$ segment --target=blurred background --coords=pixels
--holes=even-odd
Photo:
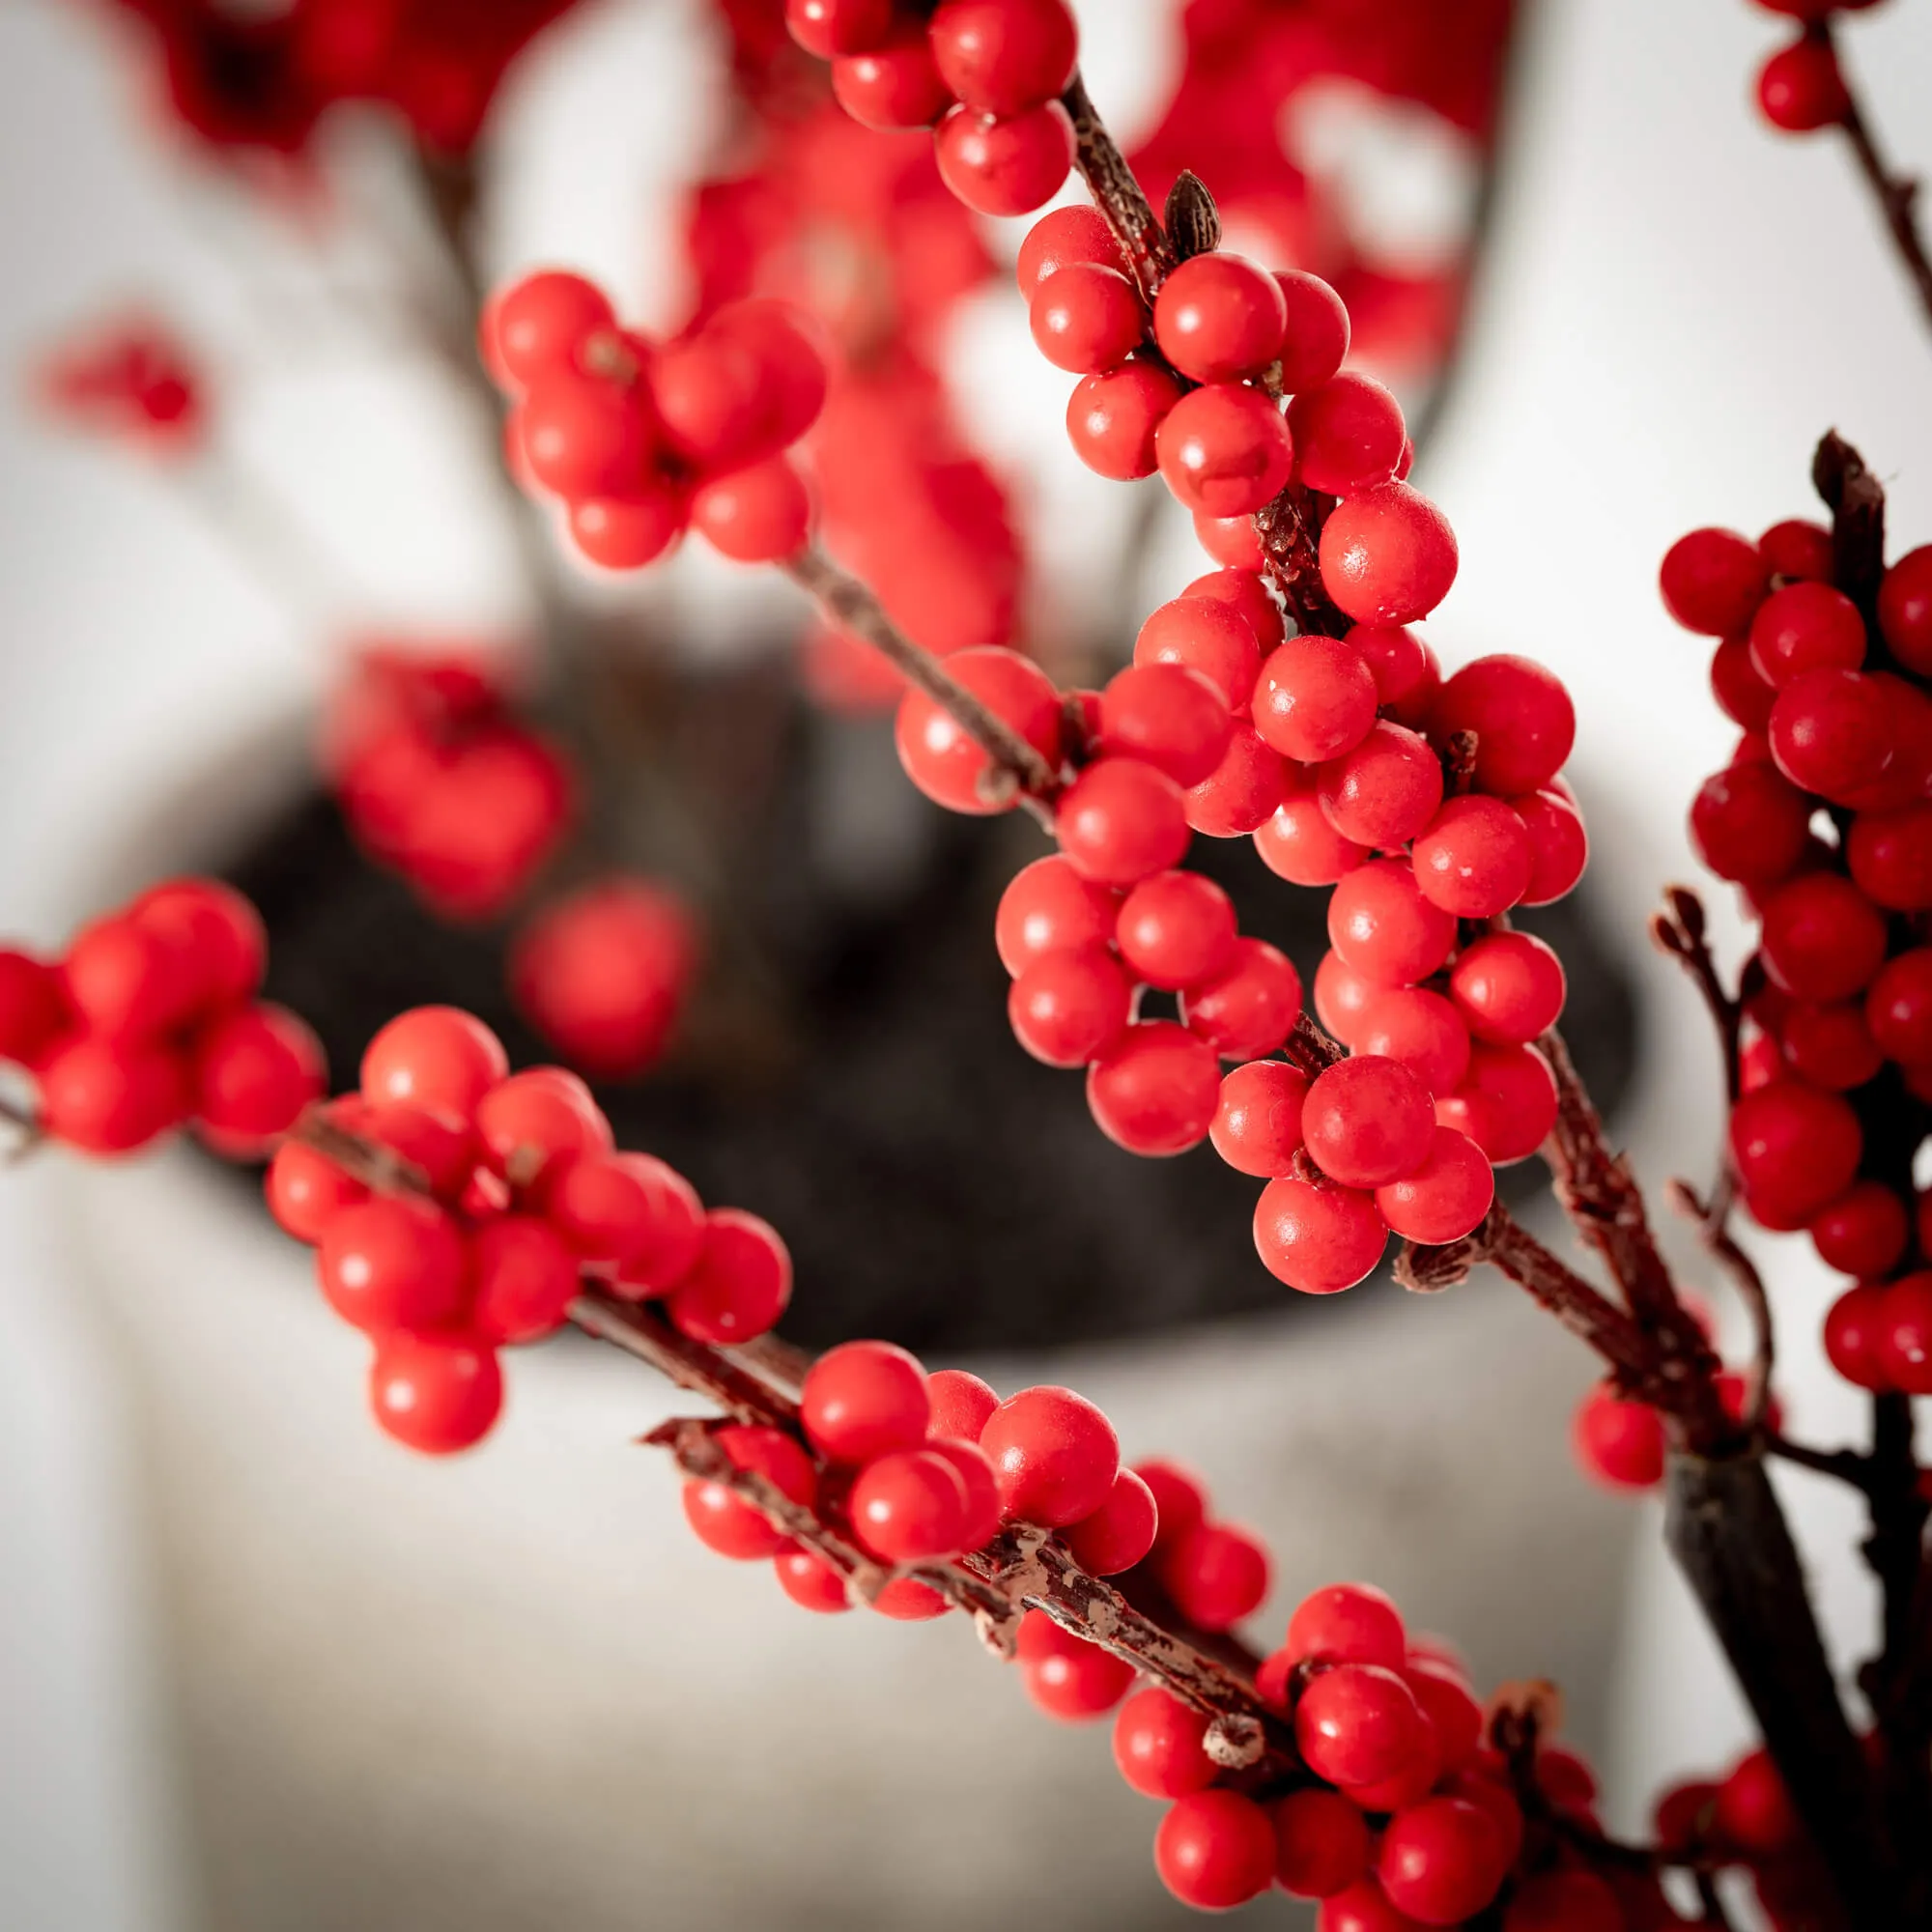
[[[1094,1134],[1076,1082],[1027,1061],[1005,1028],[990,907],[1038,839],[1025,823],[944,820],[898,777],[884,667],[777,583],[694,548],[634,580],[595,577],[506,486],[495,407],[469,351],[478,289],[539,263],[583,268],[656,333],[755,288],[812,307],[836,351],[834,399],[810,449],[833,545],[929,648],[1012,641],[1069,681],[1099,681],[1205,559],[1161,488],[1102,484],[1065,445],[1065,379],[1035,354],[1009,270],[1024,226],[972,218],[939,187],[926,145],[846,123],[762,0],[542,0],[470,8],[344,0],[226,10],[185,0],[9,0],[0,35],[0,928],[46,946],[113,895],[168,870],[217,868],[255,895],[272,929],[271,987],[323,1032],[339,1082],[389,1012],[436,997],[485,1012],[522,1060],[562,1054],[593,1067],[621,1134],[783,1228],[799,1263],[795,1339],[880,1333],[1009,1385],[1065,1378],[1106,1406],[1131,1453],[1182,1457],[1278,1553],[1270,1623],[1318,1582],[1366,1576],[1467,1650],[1482,1680],[1551,1675],[1628,1827],[1664,1774],[1717,1763],[1743,1722],[1659,1557],[1651,1513],[1589,1491],[1561,1443],[1589,1362],[1497,1280],[1415,1302],[1385,1281],[1291,1308],[1251,1253],[1250,1189],[1209,1154],[1139,1162]],[[456,1464],[420,1464],[366,1427],[359,1352],[238,1178],[182,1148],[112,1172],[44,1156],[0,1175],[0,1923],[28,1932],[332,1932],[333,1927],[962,1926],[1050,1885],[1065,1924],[1179,1924],[1145,1858],[1151,1810],[1111,1776],[1104,1732],[1048,1726],[954,1625],[806,1618],[689,1538],[669,1472],[627,1444],[669,1410],[652,1378],[568,1339],[518,1359],[506,1425]],[[1747,91],[1776,23],[1740,0],[1096,0],[1081,9],[1088,87],[1156,196],[1185,164],[1218,196],[1232,245],[1330,277],[1354,313],[1354,364],[1395,385],[1417,431],[1419,480],[1457,524],[1463,575],[1428,633],[1446,662],[1513,649],[1548,661],[1576,691],[1592,873],[1548,927],[1572,969],[1571,1041],[1645,1174],[1705,1173],[1719,1132],[1716,1060],[1701,1012],[1642,941],[1660,884],[1690,873],[1682,810],[1731,735],[1654,591],[1656,560],[1685,527],[1807,514],[1810,446],[1835,424],[1886,477],[1900,540],[1932,531],[1932,355],[1843,155],[1761,130]],[[1848,35],[1879,121],[1909,163],[1932,153],[1932,15],[1895,0]],[[622,932],[639,967],[615,1034],[530,994],[530,961],[587,930]],[[1793,1428],[1831,1440],[1855,1427],[1811,1361],[1826,1279],[1788,1243],[1766,1247],[1786,1324]],[[1313,966],[1321,900],[1271,878],[1240,839],[1201,850],[1256,931]],[[1835,1497],[1794,1483],[1835,1633],[1856,1653],[1870,1615]],[[434,759],[439,810],[402,823],[396,790]]]

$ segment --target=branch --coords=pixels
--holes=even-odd
[[[1932,261],[1918,223],[1918,182],[1893,172],[1883,156],[1858,90],[1854,87],[1829,19],[1820,21],[1808,30],[1831,49],[1842,81],[1848,104],[1841,124],[1861,172],[1876,200],[1896,252],[1916,289],[1928,320],[1932,322]]]
[[[1075,163],[1096,206],[1120,241],[1150,308],[1165,278],[1179,263],[1176,251],[1122,152],[1104,125],[1077,71],[1061,99],[1073,124],[1076,147]]]
[[[1664,889],[1665,910],[1653,916],[1649,928],[1654,943],[1681,962],[1703,997],[1719,1037],[1727,1096],[1734,1104],[1741,1094],[1741,1037],[1744,1012],[1744,986],[1734,995],[1725,988],[1708,942],[1707,919],[1701,897],[1690,888],[1671,886]]]
[[[1883,637],[1876,618],[1876,596],[1884,572],[1885,527],[1885,493],[1857,449],[1833,431],[1828,431],[1815,449],[1810,475],[1816,492],[1833,515],[1833,580],[1835,586],[1853,599],[1865,618],[1870,647],[1875,654],[1883,650]]]
[[[1709,1203],[1702,1202],[1689,1183],[1681,1179],[1670,1181],[1665,1192],[1674,1207],[1696,1224],[1703,1246],[1726,1268],[1746,1304],[1754,1338],[1750,1393],[1744,1421],[1753,1432],[1763,1426],[1768,1407],[1776,1360],[1775,1323],[1765,1284],[1754,1264],[1730,1233],[1728,1225],[1732,1197],[1728,1165]]]
[[[1319,547],[1323,512],[1319,498],[1302,485],[1291,482],[1254,520],[1268,578],[1283,596],[1303,634],[1345,637],[1351,623],[1328,596],[1320,572]]]
[[[1875,1485],[1871,1459],[1868,1453],[1848,1448],[1824,1450],[1801,1443],[1776,1433],[1766,1435],[1766,1452],[1817,1473],[1835,1478],[1869,1497]]]

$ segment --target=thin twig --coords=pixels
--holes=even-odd
[[[1869,1454],[1849,1448],[1824,1450],[1801,1443],[1774,1432],[1765,1438],[1769,1453],[1794,1464],[1841,1481],[1868,1497],[1872,1492],[1875,1481]]]
[[[1061,99],[1073,124],[1076,147],[1075,163],[1099,210],[1123,246],[1144,297],[1150,307],[1167,274],[1178,265],[1175,250],[1125,158],[1102,122],[1081,77],[1077,72]]]
[[[1716,1932],[1734,1932],[1733,1922],[1718,1890],[1714,1875],[1707,1871],[1699,1871],[1693,1876],[1701,1913],[1701,1922]]]
[[[1744,1420],[1752,1431],[1762,1427],[1767,1413],[1776,1363],[1776,1329],[1769,1297],[1761,1273],[1730,1232],[1728,1223],[1732,1199],[1727,1163],[1724,1176],[1708,1204],[1700,1199],[1689,1182],[1679,1179],[1666,1183],[1666,1199],[1696,1225],[1702,1244],[1726,1269],[1746,1305],[1752,1330],[1753,1346],[1749,1395]]]

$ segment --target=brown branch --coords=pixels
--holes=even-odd
[[[1867,1495],[1871,1494],[1875,1481],[1868,1453],[1848,1448],[1825,1450],[1800,1443],[1779,1434],[1767,1435],[1765,1445],[1767,1453],[1817,1473],[1834,1478]]]
[[[1701,1916],[1700,1922],[1718,1932],[1735,1932],[1734,1925],[1718,1890],[1714,1875],[1706,1870],[1695,1873],[1694,1881]]]
[[[1810,475],[1816,492],[1833,515],[1833,583],[1859,606],[1866,621],[1869,646],[1880,668],[1890,660],[1882,656],[1884,639],[1876,618],[1876,595],[1884,573],[1886,507],[1884,489],[1857,449],[1833,430],[1823,436],[1814,453]]]
[[[1764,1426],[1776,1364],[1776,1329],[1769,1298],[1761,1274],[1728,1229],[1731,1197],[1728,1165],[1723,1179],[1708,1204],[1700,1200],[1690,1184],[1681,1179],[1667,1183],[1666,1196],[1676,1208],[1696,1224],[1702,1243],[1727,1271],[1746,1305],[1753,1335],[1751,1386],[1744,1422],[1754,1431]]]
[[[1720,1044],[1727,1097],[1734,1103],[1741,1094],[1743,987],[1734,995],[1724,985],[1708,941],[1708,923],[1701,897],[1690,888],[1671,886],[1664,889],[1665,910],[1652,917],[1650,931],[1654,944],[1679,960],[1697,987],[1711,1014]]]
[[[1854,87],[1830,22],[1822,19],[1808,30],[1831,48],[1844,86],[1848,106],[1841,123],[1861,173],[1876,200],[1895,250],[1912,282],[1928,320],[1932,322],[1932,260],[1918,222],[1918,182],[1894,172],[1884,158],[1858,90]]]
[[[1060,775],[1023,735],[945,669],[942,661],[906,639],[867,585],[841,569],[813,544],[787,559],[782,567],[827,613],[888,659],[910,681],[950,713],[994,760],[998,775],[987,802],[1025,802],[1041,816],[1060,788]]]
[[[1129,165],[1102,121],[1077,71],[1061,99],[1073,124],[1076,147],[1075,163],[1096,206],[1122,245],[1147,303],[1151,305],[1167,274],[1179,264],[1177,254]]]
[[[1256,515],[1255,523],[1264,556],[1265,574],[1284,598],[1301,633],[1340,638],[1346,635],[1352,622],[1336,607],[1326,590],[1320,572],[1319,548],[1322,517],[1319,498],[1302,485],[1292,482]]]

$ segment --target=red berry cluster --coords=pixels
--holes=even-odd
[[[1047,1065],[1087,1067],[1089,1103],[1104,1132],[1130,1151],[1173,1155],[1208,1138],[1230,1165],[1269,1182],[1256,1215],[1256,1242],[1266,1264],[1291,1287],[1322,1293],[1350,1286],[1375,1267],[1390,1232],[1423,1243],[1457,1239],[1480,1223],[1492,1201],[1492,1167],[1533,1153],[1555,1118],[1555,1080],[1533,1042],[1560,1014],[1565,977],[1552,950],[1528,934],[1461,928],[1569,891],[1585,856],[1581,821],[1556,775],[1575,731],[1570,702],[1558,680],[1523,659],[1488,657],[1440,683],[1428,648],[1402,629],[1283,639],[1282,614],[1258,574],[1228,568],[1153,613],[1141,632],[1134,665],[1069,705],[1034,662],[992,646],[954,655],[948,669],[1053,766],[1086,758],[1054,808],[1060,853],[1024,868],[1002,897],[995,939],[1012,980],[1009,1012],[1021,1044]],[[1265,943],[1240,937],[1227,894],[1181,864],[1192,829],[1225,837],[1250,831],[1272,868],[1300,884],[1332,884],[1329,952],[1314,985],[1318,1011],[1353,1056],[1311,1077],[1275,1056],[1295,1027],[1302,991],[1293,964]],[[1010,803],[983,748],[936,700],[915,692],[902,699],[895,731],[902,763],[922,791],[956,811],[987,812]],[[1442,754],[1473,741],[1469,792],[1445,800]],[[1179,1021],[1135,1017],[1147,989],[1179,995]]]
[[[1744,730],[1729,765],[1705,782],[1690,809],[1691,838],[1707,867],[1739,886],[1758,930],[1754,966],[1747,972],[1747,1029],[1741,1095],[1732,1111],[1728,1145],[1746,1207],[1763,1227],[1807,1231],[1824,1262],[1859,1279],[1827,1319],[1826,1349],[1837,1370],[1861,1387],[1932,1393],[1932,1274],[1903,1273],[1924,1250],[1925,1210],[1907,1179],[1865,1172],[1892,1143],[1918,1144],[1932,1093],[1932,951],[1923,928],[1932,888],[1932,545],[1908,554],[1887,570],[1868,611],[1833,584],[1833,542],[1823,527],[1796,521],[1777,524],[1755,543],[1725,529],[1695,530],[1670,549],[1661,572],[1664,604],[1685,627],[1719,639],[1711,674],[1719,704]]]
[[[1756,0],[1762,9],[1802,22],[1797,37],[1773,53],[1761,66],[1756,82],[1756,97],[1761,115],[1770,126],[1783,132],[1805,133],[1843,124],[1851,112],[1851,99],[1827,27],[1834,14],[1866,10],[1879,0]]]
[[[1664,1856],[1701,1861],[1710,1866],[1746,1868],[1769,1922],[1778,1927],[1815,1924],[1827,1917],[1815,1895],[1815,1868],[1810,1861],[1809,1847],[1782,1778],[1765,1750],[1756,1747],[1744,1754],[1720,1779],[1681,1782],[1661,1794],[1654,1811],[1655,1840]]]
[[[140,1149],[188,1122],[217,1151],[237,1158],[255,1157],[325,1089],[322,1048],[304,1022],[278,1006],[256,1001],[267,956],[261,921],[245,899],[219,882],[190,877],[152,886],[127,906],[81,928],[60,960],[48,963],[20,951],[0,951],[0,1059],[29,1071],[38,1090],[37,1121],[46,1134],[92,1155],[117,1155]]]
[[[321,734],[321,764],[355,837],[371,857],[405,876],[438,914],[456,920],[489,920],[512,904],[567,835],[576,812],[577,779],[562,748],[516,716],[501,674],[483,654],[460,650],[426,651],[380,643],[361,650],[330,700]]]
[[[852,119],[875,129],[931,128],[939,172],[957,199],[985,215],[1017,215],[1040,208],[1062,187],[1075,156],[1074,127],[1059,98],[1074,78],[1078,50],[1077,25],[1064,0],[942,0],[936,8],[896,0],[786,0],[785,20],[794,39],[810,53],[830,61],[834,94]]]
[[[580,1078],[557,1066],[510,1073],[502,1045],[478,1019],[455,1009],[431,1006],[401,1014],[374,1037],[362,1060],[359,1092],[329,1103],[327,1122],[393,1153],[421,1177],[422,1193],[375,1191],[306,1139],[283,1142],[266,1176],[267,1205],[285,1231],[317,1248],[319,1284],[332,1310],[374,1341],[369,1395],[378,1423],[396,1439],[426,1453],[450,1453],[481,1439],[501,1410],[498,1347],[538,1341],[561,1325],[583,1274],[621,1299],[663,1297],[666,1316],[684,1336],[720,1347],[749,1342],[772,1328],[790,1299],[791,1266],[785,1244],[762,1219],[735,1208],[705,1209],[688,1182],[660,1159],[614,1150],[611,1127]]]
[[[512,940],[508,962],[509,992],[521,1015],[572,1065],[594,1079],[632,1080],[646,1071],[664,1052],[684,1007],[701,953],[702,936],[697,917],[682,896],[662,882],[617,876],[597,881],[537,911]]]
[[[826,370],[818,351],[783,304],[756,299],[728,304],[678,340],[657,343],[619,326],[604,293],[580,275],[552,270],[530,274],[494,296],[480,320],[481,355],[499,386],[515,400],[505,428],[512,469],[528,486],[561,501],[574,546],[591,562],[615,570],[638,569],[661,556],[693,526],[724,556],[754,563],[781,559],[803,547],[812,523],[806,481],[783,452],[811,427],[826,399]]]
[[[201,377],[185,348],[170,330],[147,318],[128,318],[90,332],[46,355],[36,374],[41,401],[63,420],[173,455],[196,447],[206,427],[207,411]]]

